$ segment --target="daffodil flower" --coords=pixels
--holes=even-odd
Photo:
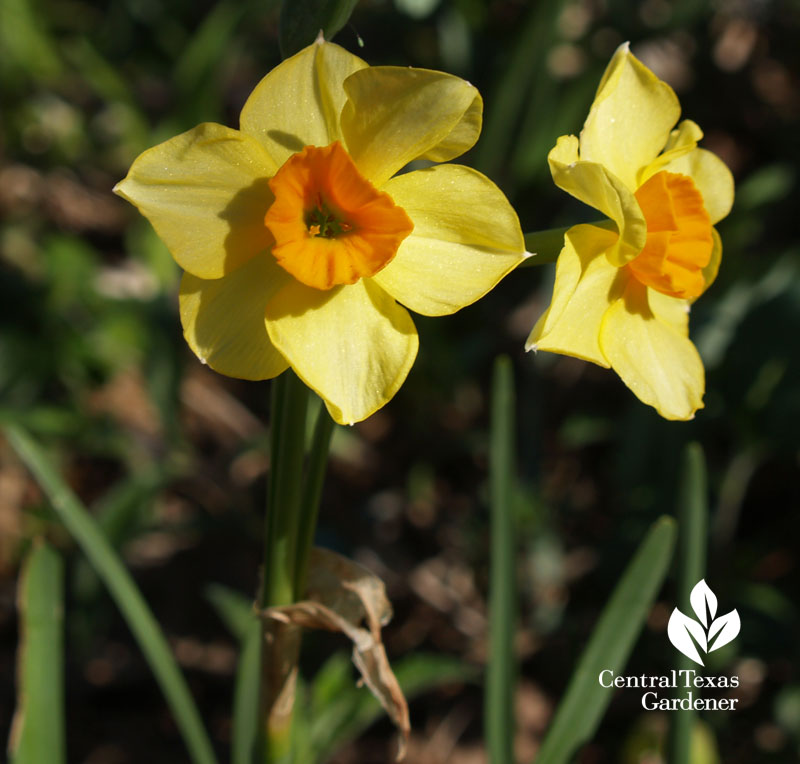
[[[715,277],[721,257],[721,242],[712,225],[727,215],[734,199],[732,174],[717,156],[696,146],[703,133],[690,119],[677,124],[681,108],[674,92],[631,54],[626,43],[616,51],[603,77],[580,137],[561,136],[547,158],[557,186],[606,215],[614,225],[578,225],[568,231],[558,260],[552,303],[533,328],[526,347],[571,355],[614,369],[641,401],[652,406],[666,419],[687,420],[703,405],[704,371],[700,356],[688,336],[689,304],[704,292]]]
[[[186,340],[197,356],[215,370],[229,376],[253,380],[273,378],[291,366],[302,380],[322,397],[335,421],[349,424],[366,418],[392,398],[406,378],[418,350],[418,335],[406,307],[428,316],[448,315],[480,298],[523,259],[525,247],[517,216],[499,189],[482,174],[463,166],[443,163],[398,175],[414,159],[445,163],[471,148],[479,136],[483,104],[477,89],[463,80],[440,72],[398,67],[373,67],[338,46],[320,40],[278,65],[258,84],[242,108],[239,131],[208,122],[142,153],[115,190],[146,215],[185,273],[180,287],[180,312]]]

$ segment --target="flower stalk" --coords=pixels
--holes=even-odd
[[[275,380],[272,386],[270,476],[266,507],[264,560],[259,604],[261,609],[290,604],[296,599],[294,589],[299,508],[302,488],[305,426],[308,394],[305,387],[290,369]],[[262,760],[271,764],[291,761],[291,729],[301,637],[300,627],[265,618],[262,623],[261,685],[260,697],[261,745]]]
[[[262,608],[291,604],[295,599],[294,580],[298,518],[302,494],[303,469],[305,454],[305,433],[308,390],[290,369],[275,380],[272,391],[272,416],[270,478],[268,490],[265,534],[265,556],[260,604]]]
[[[290,605],[303,598],[325,472],[333,423],[325,407],[321,406],[315,426],[307,464],[305,437],[309,390],[290,369],[273,382],[270,480],[267,494],[264,557],[259,610]],[[261,745],[262,759],[270,764],[281,764],[292,760],[291,732],[302,632],[298,625],[271,618],[264,618],[262,628],[261,687]]]

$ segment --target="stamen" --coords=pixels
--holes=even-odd
[[[376,189],[359,172],[351,158],[338,141],[324,148],[308,146],[290,158],[268,183],[276,198],[265,216],[265,223],[276,240],[272,252],[279,264],[301,282],[318,289],[329,289],[337,285],[355,283],[358,279],[375,275],[393,259],[402,241],[413,229],[413,225],[403,209],[395,204],[389,195]]]

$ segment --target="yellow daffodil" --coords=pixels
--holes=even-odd
[[[413,159],[446,162],[471,148],[481,129],[482,103],[478,90],[463,80],[440,72],[396,67],[372,67],[340,47],[320,40],[280,64],[259,83],[242,108],[239,131],[208,122],[140,154],[115,191],[136,205],[150,221],[184,272],[180,292],[180,312],[186,340],[199,358],[221,374],[252,380],[273,378],[289,367],[324,399],[332,417],[341,424],[362,420],[384,405],[398,390],[415,360],[419,339],[406,307],[425,315],[448,315],[480,298],[524,258],[524,243],[516,214],[494,184],[478,172],[460,165],[441,164],[397,175]]]
[[[561,136],[547,158],[556,185],[608,216],[614,225],[578,225],[568,231],[558,260],[552,304],[532,329],[526,348],[546,350],[574,356],[614,369],[639,399],[655,408],[667,419],[687,420],[703,405],[704,371],[698,352],[688,337],[689,306],[715,278],[721,255],[721,243],[713,225],[729,213],[733,200],[733,179],[725,164],[709,151],[696,147],[703,131],[689,119],[677,124],[681,109],[675,93],[630,53],[626,43],[617,50],[604,75],[580,137]]]

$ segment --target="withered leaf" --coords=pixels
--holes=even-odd
[[[270,608],[261,612],[262,617],[310,628],[323,629],[345,634],[353,643],[353,662],[360,672],[364,682],[385,709],[400,732],[397,761],[404,757],[410,729],[408,706],[395,676],[391,669],[381,638],[381,627],[391,620],[392,610],[382,581],[364,567],[342,556],[328,550],[315,548],[310,559],[306,599],[288,606]]]

